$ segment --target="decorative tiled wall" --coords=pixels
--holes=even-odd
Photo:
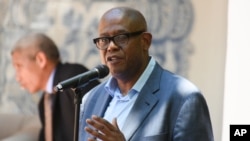
[[[189,0],[103,0],[1,0],[0,3],[0,74],[0,113],[37,114],[37,103],[40,97],[40,93],[35,95],[31,95],[27,92],[21,89],[15,79],[14,71],[10,59],[10,51],[15,41],[26,32],[35,31],[44,32],[55,41],[59,48],[63,61],[81,63],[89,68],[93,68],[100,63],[98,52],[91,39],[97,36],[97,27],[100,16],[108,9],[115,6],[129,6],[139,9],[145,16],[148,22],[149,30],[153,35],[153,40],[151,48],[151,54],[166,68],[178,74],[188,77],[189,63],[190,56],[194,53],[194,49],[189,39],[189,35],[193,25],[194,14],[191,1]]]

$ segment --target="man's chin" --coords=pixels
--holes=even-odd
[[[25,91],[31,94],[32,94],[32,95],[37,93],[37,91],[31,90],[27,88],[23,87],[20,88],[22,89],[20,90]]]

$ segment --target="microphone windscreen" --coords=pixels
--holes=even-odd
[[[99,78],[103,78],[107,76],[109,73],[109,68],[105,65],[98,65],[96,68],[99,74]]]

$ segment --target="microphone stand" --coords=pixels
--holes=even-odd
[[[79,119],[80,107],[82,100],[82,98],[84,94],[82,90],[84,89],[84,85],[83,87],[77,87],[74,91],[75,95],[74,96],[75,112],[74,127],[74,141],[78,141],[79,123]]]

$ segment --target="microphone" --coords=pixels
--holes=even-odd
[[[75,76],[61,82],[57,85],[56,84],[55,88],[54,88],[56,92],[58,91],[62,91],[63,89],[72,88],[76,88],[77,86],[89,83],[91,81],[95,80],[99,78],[103,78],[109,74],[109,68],[105,65],[98,65],[98,66],[91,70],[81,74]]]

